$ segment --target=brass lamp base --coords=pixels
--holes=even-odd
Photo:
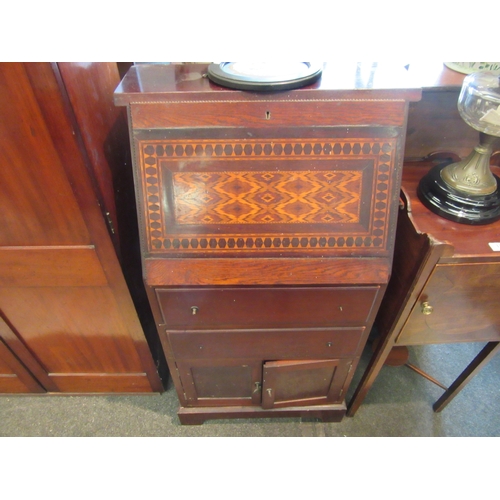
[[[434,213],[444,218],[460,223],[472,225],[482,225],[492,223],[500,219],[500,180],[497,176],[493,176],[497,184],[497,188],[493,193],[484,195],[472,194],[466,193],[453,188],[443,180],[441,172],[448,164],[435,166],[420,181],[417,192],[420,199],[425,206]]]

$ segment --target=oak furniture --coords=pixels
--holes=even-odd
[[[148,341],[121,267],[124,262],[133,263],[123,250],[131,241],[125,222],[132,215],[131,230],[135,225],[135,209],[127,209],[127,148],[126,118],[113,104],[113,91],[119,81],[117,66],[113,63],[0,63],[0,393],[80,394],[97,393],[147,393],[163,391],[159,373]]]
[[[418,162],[406,162],[403,169],[402,192],[402,204],[399,215],[392,277],[375,322],[379,338],[369,363],[348,405],[348,416],[354,416],[394,347],[461,342],[488,342],[484,348],[434,405],[434,411],[441,411],[500,348],[500,315],[498,307],[498,298],[500,291],[500,222],[482,226],[470,226],[447,220],[434,214],[423,205],[417,195],[417,185],[433,164],[429,159]],[[437,155],[435,162],[443,162],[443,155]],[[500,168],[492,167],[494,173],[498,175]]]
[[[302,89],[272,93],[229,90],[206,79],[207,65],[137,65],[131,68],[115,92],[115,104],[127,106],[131,133],[144,279],[180,404],[178,415],[183,424],[198,424],[210,418],[312,416],[328,421],[341,421],[346,411],[345,396],[388,282],[392,260],[408,102],[420,99],[420,89],[408,88],[404,73],[385,76],[374,67],[353,66],[345,70],[325,68],[320,81]]]

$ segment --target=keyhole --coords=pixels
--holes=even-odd
[[[271,118],[271,114],[270,111],[266,111],[266,115],[265,116],[266,120],[269,120]]]

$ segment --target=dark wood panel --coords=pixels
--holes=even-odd
[[[117,305],[113,294],[108,288],[82,287],[23,287],[21,288],[0,288],[0,309],[10,321],[14,330],[20,332],[23,342],[48,373],[140,373],[144,371],[138,354],[139,342],[133,339]],[[143,347],[147,347],[145,339],[142,339]]]
[[[339,360],[298,360],[296,361],[287,361],[265,362],[263,370],[262,399],[262,408],[267,409],[285,407],[316,405],[341,401],[341,394],[347,370],[346,365],[350,364]]]
[[[332,95],[337,99],[359,99],[361,90],[369,90],[371,99],[384,99],[393,100],[397,99],[418,100],[421,95],[421,90],[415,86],[415,81],[410,80],[404,67],[394,68],[386,68],[370,63],[358,63],[336,64],[332,65],[326,64],[320,80],[306,87],[289,91],[268,93],[237,91],[213,84],[206,76],[208,64],[178,64],[172,65],[150,64],[137,64],[131,68],[116,90],[114,102],[118,105],[163,101],[167,100],[180,101],[233,100],[246,101],[271,100],[286,101],[292,99],[323,99]]]
[[[461,85],[451,88],[438,90],[427,89],[422,92],[422,101],[411,103],[409,109],[407,135],[405,146],[405,159],[423,158],[432,153],[444,151],[452,152],[461,157],[466,157],[478,142],[478,132],[466,124],[459,114],[457,105],[461,87]]]
[[[137,129],[148,129],[174,127],[205,127],[209,126],[248,127],[264,127],[268,128],[288,126],[296,126],[298,122],[303,126],[354,126],[358,125],[385,126],[402,126],[406,104],[403,100],[366,101],[361,100],[331,101],[324,100],[308,102],[294,101],[292,106],[285,102],[230,102],[226,101],[195,103],[158,103],[151,105],[131,105],[132,126]]]
[[[370,258],[365,260],[358,257],[348,258],[310,258],[282,258],[278,259],[264,258],[246,258],[242,261],[242,265],[235,265],[235,259],[212,258],[208,259],[199,258],[187,259],[145,259],[144,266],[149,286],[187,285],[266,285],[337,284],[378,284],[387,282],[389,274],[389,264],[386,258]]]
[[[399,344],[404,345],[469,341],[475,341],[500,340],[500,319],[498,313],[498,285],[500,281],[500,262],[489,264],[471,264],[437,265],[427,284],[416,302],[408,321],[397,340]],[[424,314],[421,307],[425,301],[434,309],[430,314]]]
[[[118,68],[116,63],[70,62],[58,62],[57,66],[71,105],[85,149],[88,153],[88,161],[96,181],[97,189],[102,205],[112,221],[116,233],[111,236],[117,238],[120,230],[116,205],[116,195],[121,200],[120,188],[124,187],[121,178],[130,158],[129,145],[127,138],[127,120],[125,110],[115,107],[113,100],[113,92],[120,80]]]
[[[176,358],[208,359],[213,358],[242,358],[246,357],[268,359],[275,359],[322,358],[326,359],[346,357],[356,355],[358,347],[364,328],[344,328],[334,329],[327,329],[259,330],[255,331],[241,330],[227,331],[177,332],[167,331],[167,337],[171,347],[172,355]]]
[[[260,407],[248,406],[216,407],[206,407],[201,411],[197,408],[179,407],[178,416],[181,423],[185,425],[199,425],[203,423],[207,420],[216,419],[264,418],[303,418],[308,420],[313,419],[319,419],[324,422],[341,422],[345,415],[346,411],[345,403],[340,403],[336,404],[322,405],[300,407],[287,407],[268,410],[265,410]]]
[[[157,295],[167,328],[172,329],[222,329],[234,327],[239,328],[274,328],[323,327],[361,325],[367,321],[379,289],[378,287],[351,287],[311,288],[306,287],[289,289],[257,288],[240,289],[236,288],[178,289],[157,289]]]
[[[1,63],[0,68],[0,162],[2,166],[0,176],[0,245],[7,246],[38,245],[90,245],[90,238],[59,155],[59,151],[55,147],[23,66],[16,63]]]
[[[86,247],[50,247],[46,248],[38,247],[25,248],[21,247],[6,247],[0,248],[0,287],[17,287],[21,286],[34,287],[45,286],[49,287],[62,286],[104,286],[108,284],[106,276],[93,246]]]
[[[245,359],[178,360],[176,365],[183,382],[183,390],[180,394],[181,403],[186,406],[249,406],[259,404],[261,396],[260,391],[262,372],[262,365],[260,360]]]

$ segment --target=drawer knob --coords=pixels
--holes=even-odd
[[[432,314],[433,310],[433,307],[428,303],[430,302],[423,302],[421,305],[421,311],[424,315],[428,315]]]
[[[199,309],[197,306],[192,306],[191,309],[192,315],[196,315],[198,313]]]

